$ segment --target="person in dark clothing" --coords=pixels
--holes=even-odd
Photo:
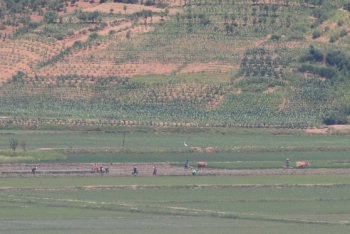
[[[156,167],[153,167],[153,175],[156,175],[157,171]]]
[[[33,168],[32,169],[32,174],[35,174],[35,172],[37,168],[37,167]]]
[[[287,157],[286,162],[286,168],[289,168],[289,159]]]
[[[188,169],[188,161],[189,160],[185,161],[184,169]]]
[[[133,175],[138,174],[137,168],[138,167],[134,166],[133,171]]]
[[[100,170],[101,175],[103,172],[103,167],[101,165]]]
[[[106,174],[107,173],[109,173],[109,168],[107,166],[105,169]]]

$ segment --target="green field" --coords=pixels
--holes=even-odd
[[[323,136],[293,135],[232,135],[210,134],[127,134],[125,140],[125,147],[132,148],[148,147],[165,148],[184,147],[184,141],[191,147],[199,147],[203,148],[210,147],[228,147],[251,146],[278,147],[285,146],[297,147],[308,146],[348,146],[350,136]],[[23,139],[27,141],[28,148],[67,148],[71,147],[75,148],[96,147],[122,147],[123,134],[72,134],[69,131],[58,135],[53,134],[43,135],[25,135],[13,136],[20,140]],[[0,148],[9,148],[9,141],[12,136],[0,135]]]
[[[230,233],[234,232],[251,234],[290,233],[347,233],[350,229],[349,197],[350,191],[350,174],[341,170],[350,168],[349,150],[347,144],[348,136],[337,136],[333,135],[313,136],[298,133],[289,135],[255,134],[226,135],[220,134],[127,134],[126,139],[128,146],[124,151],[116,153],[122,138],[122,134],[89,134],[81,132],[68,131],[54,132],[8,131],[2,130],[2,148],[8,148],[8,141],[12,136],[19,140],[24,139],[30,148],[52,148],[51,153],[59,154],[66,158],[39,161],[46,164],[57,163],[154,163],[170,162],[174,166],[183,167],[183,162],[189,158],[190,165],[195,166],[198,161],[207,161],[209,169],[242,169],[252,171],[256,169],[281,169],[288,157],[293,168],[296,161],[309,161],[312,169],[323,168],[322,172],[331,174],[309,174],[308,168],[298,170],[306,174],[266,175],[203,175],[200,170],[197,176],[170,175],[164,176],[114,176],[111,172],[110,176],[69,176],[40,174],[33,176],[26,174],[21,175],[1,174],[0,185],[0,232],[13,234],[56,233],[137,233],[143,234],[156,233]],[[182,142],[203,148],[213,146],[220,152],[206,153],[193,153],[189,147],[184,147]],[[225,147],[231,148],[238,147],[236,151],[224,152]],[[38,165],[38,161],[30,160],[22,163]],[[185,153],[170,153],[183,149]],[[18,155],[23,154],[22,150],[18,148]],[[334,174],[337,169],[341,174]]]
[[[1,180],[0,207],[1,207],[0,230],[9,233],[113,233],[117,230],[122,233],[175,233],[180,231],[186,233],[211,233],[215,230],[220,233],[230,233],[234,230],[240,233],[279,233],[280,228],[285,228],[284,233],[294,233],[302,231],[309,233],[346,233],[349,229],[349,208],[350,179],[349,175],[291,175],[287,176],[193,176],[161,177],[82,178],[7,178]],[[94,190],[82,186],[107,186]],[[11,192],[7,186],[17,187]],[[240,186],[244,184],[249,186]]]

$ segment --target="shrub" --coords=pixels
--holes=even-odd
[[[327,53],[326,60],[327,64],[332,66],[336,66],[339,70],[343,70],[344,68],[349,69],[350,67],[349,59],[342,51],[336,50],[338,51],[332,51]]]
[[[67,33],[67,35],[71,36],[74,35],[74,31],[73,30],[69,30]]]
[[[338,26],[342,26],[344,24],[344,20],[341,19],[337,22]]]
[[[313,37],[313,39],[319,38],[321,35],[322,34],[318,31],[314,31],[312,35]]]
[[[337,73],[336,69],[332,68],[322,67],[315,66],[307,64],[303,64],[302,66],[297,69],[301,72],[311,72],[317,74],[318,74],[322,77],[324,77],[328,79],[333,79],[331,78],[337,77]]]
[[[332,37],[331,35],[329,42],[332,43],[336,42],[339,38],[339,35],[333,35]]]
[[[344,8],[343,6],[344,10],[350,11],[350,3],[348,3],[344,4]]]
[[[96,33],[92,33],[89,37],[88,40],[94,40],[98,38],[99,34],[95,32]]]
[[[301,32],[297,32],[293,34],[288,37],[288,40],[295,40],[299,41],[300,40],[304,40],[305,38]]]
[[[344,29],[342,29],[339,36],[342,37],[346,36],[348,32]]]
[[[324,56],[321,51],[316,49],[311,45],[308,53],[304,55],[303,54],[299,60],[301,62],[308,62],[306,61],[313,62],[322,62],[324,58]]]
[[[60,33],[61,34],[56,35],[56,39],[59,40],[63,40],[64,39],[64,35]]]
[[[345,114],[341,112],[338,112],[333,111],[326,113],[323,117],[323,123],[327,125],[342,124],[347,124],[348,122],[348,120]]]
[[[279,40],[281,37],[282,36],[276,35],[272,35],[270,39],[273,40]]]

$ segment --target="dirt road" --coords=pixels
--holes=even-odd
[[[80,176],[101,176],[101,173],[90,173],[93,165],[91,164],[37,164],[33,165],[23,164],[4,164],[0,166],[0,177],[52,177],[71,176],[75,177]],[[169,164],[171,163],[156,163],[152,164],[148,163],[140,163],[136,164],[130,163],[115,163],[111,164],[101,164],[97,166],[99,167],[109,168],[109,174],[102,173],[103,176],[132,176],[132,170],[135,165],[138,169],[138,176],[152,176],[154,165],[157,169],[157,175],[192,175],[192,169],[185,169],[182,167],[174,167]],[[310,168],[300,169],[256,169],[252,170],[222,169],[211,169],[208,168],[197,171],[197,175],[272,175],[282,175],[293,174],[297,175],[304,174],[350,174],[350,169],[314,169]],[[35,175],[30,173],[33,167],[38,167]]]

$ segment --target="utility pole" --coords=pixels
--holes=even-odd
[[[126,122],[125,118],[123,114],[123,110],[121,106],[121,113],[123,121],[124,127],[123,138],[122,147],[124,148],[125,139],[126,129]]]

